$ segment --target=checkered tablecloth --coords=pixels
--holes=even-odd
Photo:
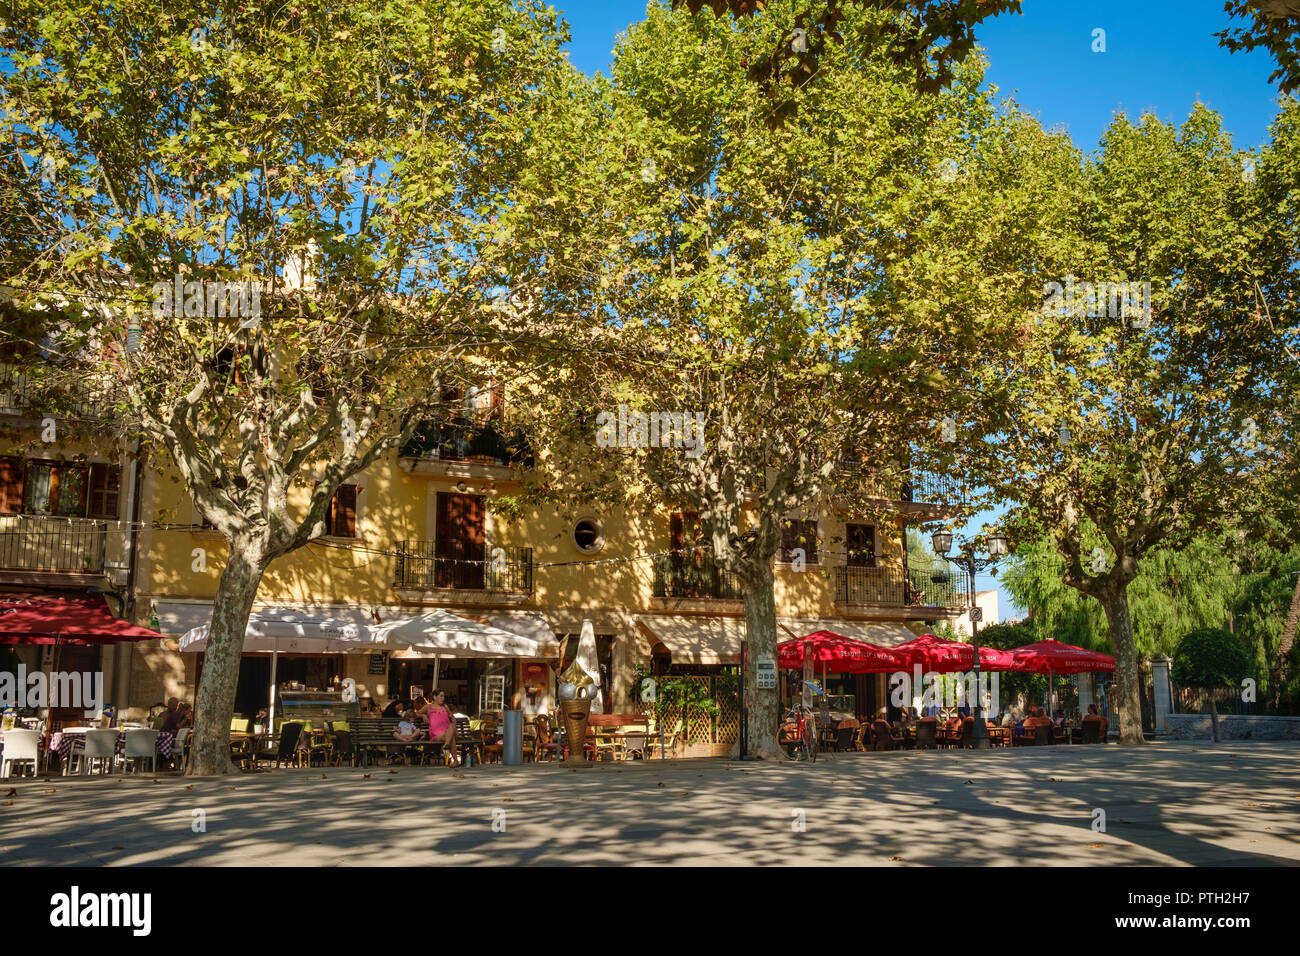
[[[57,732],[51,735],[48,748],[55,751],[59,754],[61,760],[68,760],[74,750],[79,751],[85,750],[85,734],[70,734]],[[157,737],[156,748],[159,755],[169,759],[174,741],[174,735],[169,732],[160,732]],[[116,751],[119,756],[124,752],[125,744],[125,732],[121,732],[118,737],[116,744]]]

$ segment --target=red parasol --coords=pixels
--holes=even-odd
[[[903,664],[903,669],[909,669],[919,664],[925,672],[947,673],[973,670],[974,658],[974,645],[945,639],[927,633],[890,649]],[[1015,660],[1010,653],[981,645],[979,653],[980,666],[981,670],[1000,671],[1014,669]]]
[[[847,637],[828,630],[823,630],[782,642],[778,646],[778,666],[783,669],[799,669],[803,667],[806,646],[811,646],[815,666],[824,671],[836,673],[872,673],[902,670],[902,663],[891,649]]]
[[[43,594],[7,594],[0,597],[0,644],[108,644],[164,638],[162,634],[114,617],[101,595],[87,595],[59,596]]]
[[[1014,660],[1013,671],[1040,673],[1073,674],[1096,671],[1115,671],[1115,662],[1112,656],[1070,645],[1050,639],[1016,648],[1010,652]]]

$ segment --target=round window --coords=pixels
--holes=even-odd
[[[597,517],[584,517],[576,521],[572,530],[572,536],[574,544],[581,553],[588,555],[597,554],[605,545],[605,534],[603,526]]]

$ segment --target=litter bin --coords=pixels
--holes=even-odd
[[[506,709],[504,715],[503,765],[516,766],[522,764],[522,732],[523,714],[521,710]]]

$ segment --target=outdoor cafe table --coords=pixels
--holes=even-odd
[[[73,752],[82,752],[85,748],[85,731],[97,728],[75,727],[56,732],[50,735],[47,752],[57,752],[66,774]],[[174,733],[159,731],[156,743],[157,753],[165,759],[169,759],[174,741]],[[125,750],[125,731],[120,731],[116,743],[116,753],[120,756]]]

